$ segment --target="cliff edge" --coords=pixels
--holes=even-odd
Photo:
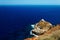
[[[49,22],[44,20],[43,18],[42,20],[41,20],[37,23],[34,25],[34,29],[32,30],[31,31],[31,35],[34,35],[34,37],[30,38],[23,39],[26,40],[60,40],[60,24],[54,25],[53,25]]]

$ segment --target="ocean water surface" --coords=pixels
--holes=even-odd
[[[30,25],[33,24],[34,24],[39,21],[41,20],[39,19],[43,19],[41,18],[45,19],[45,20],[50,22],[54,25],[55,24],[60,24],[60,5],[0,5],[0,40],[23,40],[25,38],[30,37],[29,31],[32,29]]]

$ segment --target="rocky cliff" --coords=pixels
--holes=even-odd
[[[34,28],[31,32],[33,36],[34,33],[34,37],[30,38],[23,39],[26,40],[60,40],[60,25],[59,24],[55,25],[52,25],[51,23],[44,20],[40,20],[39,22],[34,25]],[[43,32],[43,30],[44,30],[44,31]]]

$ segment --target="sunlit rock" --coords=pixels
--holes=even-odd
[[[34,30],[33,28],[30,32],[31,35],[34,35],[34,37],[24,39],[27,40],[60,40],[60,24],[59,24],[55,26],[50,23],[51,22],[46,21],[43,19],[42,18],[39,22],[34,25]]]
[[[42,34],[50,29],[53,25],[49,22],[48,22],[43,19],[42,18],[39,22],[34,25],[30,25],[35,29],[32,29],[30,32],[30,34],[35,36],[38,37],[38,35]]]

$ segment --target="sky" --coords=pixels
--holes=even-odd
[[[60,0],[0,0],[0,5],[60,5]]]

